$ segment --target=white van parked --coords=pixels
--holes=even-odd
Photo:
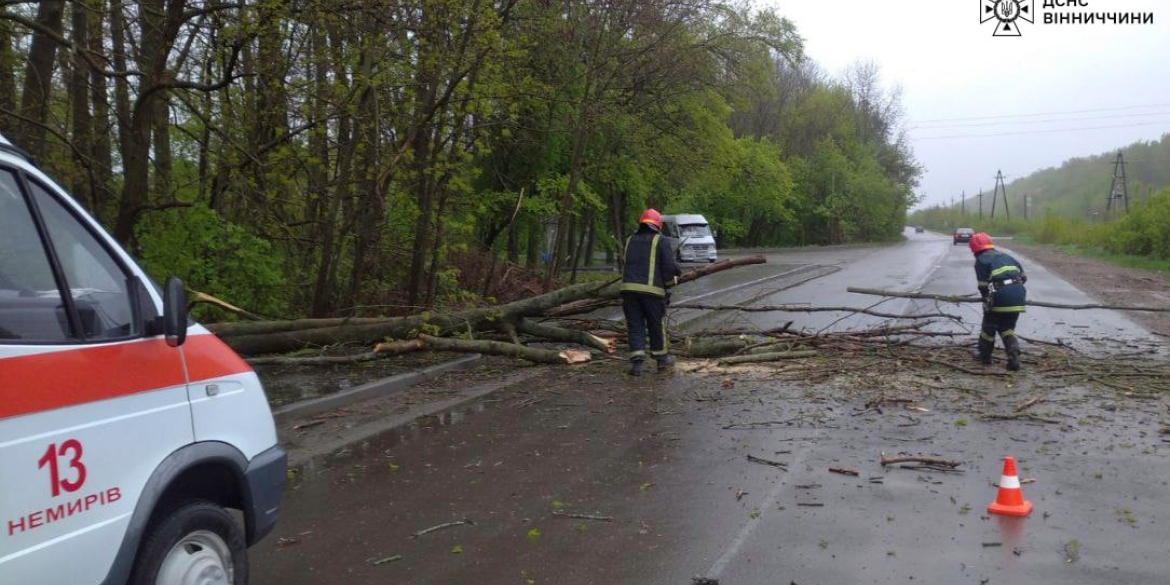
[[[201,326],[188,322],[183,284],[172,276],[159,291],[146,274],[83,209],[19,150],[0,135],[0,583],[7,585],[147,585],[243,584],[247,582],[246,548],[270,533],[279,515],[287,458],[278,443],[269,406],[255,372],[227,346]]]
[[[663,227],[662,234],[671,239],[672,248],[676,251],[676,259],[680,262],[715,262],[717,258],[717,251],[713,232],[704,216],[696,214],[675,214],[662,216]]]

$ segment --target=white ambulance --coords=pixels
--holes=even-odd
[[[201,326],[188,322],[183,285],[172,277],[161,290],[83,209],[18,149],[0,135],[0,585],[142,585],[246,584],[246,549],[271,531],[279,514],[287,457],[279,446],[268,403],[254,371],[227,346]]]

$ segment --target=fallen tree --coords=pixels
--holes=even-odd
[[[423,334],[440,337],[464,333],[470,338],[483,331],[498,331],[513,336],[518,332],[526,331],[539,337],[581,344],[607,352],[615,350],[611,344],[600,338],[587,333],[537,324],[526,320],[566,304],[585,299],[617,299],[620,292],[619,282],[615,280],[601,284],[589,283],[574,285],[534,297],[503,305],[448,313],[425,312],[417,315],[391,318],[348,318],[212,324],[207,327],[239,353],[247,356],[294,351],[308,347],[322,347],[346,344],[369,346],[386,339],[411,339]],[[679,284],[739,266],[766,263],[764,256],[756,255],[717,262],[688,272],[679,278]]]

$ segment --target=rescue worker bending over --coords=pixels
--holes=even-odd
[[[660,235],[662,223],[660,213],[654,209],[646,209],[641,216],[638,229],[626,242],[621,293],[623,309],[627,325],[630,366],[629,374],[636,376],[643,374],[646,355],[647,335],[649,339],[650,354],[656,361],[660,370],[673,365],[675,360],[668,352],[668,341],[665,326],[665,315],[668,296],[666,285],[668,281],[676,281],[681,271],[675,261],[669,240]]]
[[[1019,262],[1011,256],[995,249],[992,239],[984,232],[973,234],[968,244],[975,257],[975,269],[979,291],[984,301],[984,310],[978,346],[977,359],[984,364],[991,364],[995,341],[995,334],[999,333],[1008,356],[1007,369],[1013,371],[1020,370],[1020,345],[1015,329],[1020,313],[1025,311],[1026,290],[1024,284],[1028,278]]]

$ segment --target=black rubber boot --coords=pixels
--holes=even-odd
[[[660,357],[655,357],[657,363],[657,367],[659,371],[667,370],[674,366],[676,360],[673,355],[668,354]]]
[[[1021,369],[1020,354],[1021,352],[1017,336],[1012,335],[1004,338],[1005,349],[1008,356],[1008,361],[1006,367],[1008,371],[1017,371]]]
[[[985,340],[980,338],[978,342],[978,350],[972,354],[974,358],[981,363],[987,365],[992,363],[992,355],[994,348],[994,342]]]
[[[640,376],[643,374],[645,367],[645,362],[644,358],[634,358],[630,360],[630,367],[628,374],[632,376]]]

